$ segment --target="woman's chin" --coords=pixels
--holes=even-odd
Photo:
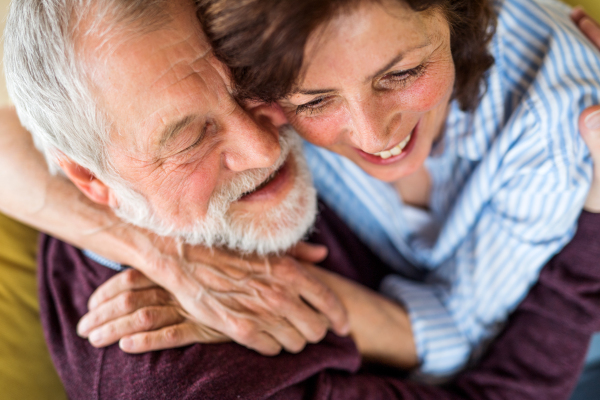
[[[418,170],[423,163],[412,165],[406,166],[402,166],[402,168],[394,167],[387,171],[383,171],[379,169],[376,170],[371,168],[362,168],[366,173],[375,178],[384,182],[391,183],[395,182],[405,177],[410,175]]]

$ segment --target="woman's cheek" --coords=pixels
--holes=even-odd
[[[411,87],[402,93],[401,96],[404,110],[415,112],[427,112],[448,101],[453,91],[455,77],[453,65],[446,68],[437,68],[437,70],[431,71],[423,76]]]
[[[311,117],[294,116],[294,118],[290,120],[292,125],[301,136],[306,140],[315,145],[323,147],[329,147],[338,143],[340,137],[340,133],[345,125],[344,118],[340,111],[327,115],[323,115]]]

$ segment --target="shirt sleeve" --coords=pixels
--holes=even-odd
[[[523,299],[536,280],[543,265],[573,238],[577,219],[589,190],[592,168],[588,152],[577,131],[565,125],[555,124],[555,131],[551,132],[547,122],[542,122],[531,105],[522,109],[506,127],[506,135],[491,146],[490,155],[478,168],[490,168],[494,153],[500,154],[498,166],[490,179],[490,195],[465,238],[456,248],[450,257],[436,266],[424,281],[416,282],[394,275],[386,276],[380,290],[402,302],[409,312],[418,353],[422,363],[416,375],[428,381],[447,378],[465,367],[471,357],[476,357],[493,337],[497,335],[509,315]]]

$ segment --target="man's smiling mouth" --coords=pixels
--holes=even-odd
[[[257,187],[250,191],[248,191],[242,194],[241,199],[249,195],[259,191],[263,189],[264,188],[275,179],[282,170],[286,167],[287,163],[283,163],[278,169],[273,172],[260,184]]]

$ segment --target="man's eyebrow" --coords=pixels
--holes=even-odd
[[[188,115],[166,126],[161,135],[161,138],[159,142],[159,151],[161,151],[166,144],[180,133],[184,129],[188,126],[194,121],[195,117],[190,115]]]

